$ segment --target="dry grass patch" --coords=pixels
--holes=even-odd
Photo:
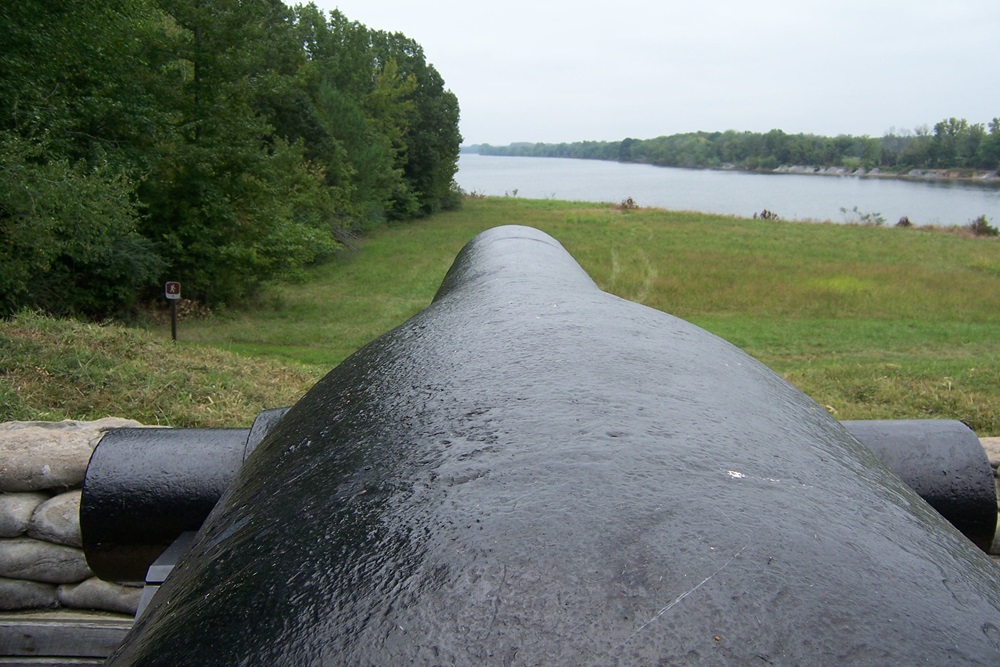
[[[27,420],[95,419],[108,416],[131,418],[147,424],[200,427],[248,426],[262,409],[293,404],[318,378],[317,371],[265,359],[244,357],[215,349],[190,347],[157,340],[146,331],[114,325],[98,325],[69,320],[58,320],[31,313],[23,313],[0,324],[0,421]]]

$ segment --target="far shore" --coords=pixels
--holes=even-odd
[[[979,183],[992,186],[1000,184],[1000,173],[996,170],[946,169],[913,169],[903,172],[883,171],[878,168],[867,170],[863,168],[851,169],[840,167],[820,167],[809,165],[783,165],[773,168],[763,168],[749,169],[730,163],[714,166],[705,166],[685,167],[674,165],[660,165],[649,162],[633,161],[606,160],[626,164],[641,164],[671,168],[701,169],[727,171],[740,171],[751,173],[795,174],[828,176],[887,179],[927,182],[960,182]],[[464,154],[474,154],[489,157],[549,157],[541,156],[484,154],[467,146],[460,151]],[[583,158],[567,156],[563,159],[602,160],[599,158]]]
[[[878,169],[866,170],[862,168],[851,170],[840,167],[821,167],[794,165],[784,165],[770,170],[756,170],[763,172],[785,174],[797,174],[830,176],[891,179],[928,182],[947,182],[956,181],[980,183],[993,185],[1000,184],[1000,175],[997,171],[942,169],[912,169],[906,172],[894,172],[882,171]],[[723,165],[722,170],[740,170],[735,166],[729,166]]]

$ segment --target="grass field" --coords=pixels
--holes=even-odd
[[[557,238],[604,290],[687,319],[731,341],[776,370],[841,419],[886,418],[953,418],[963,420],[981,435],[1000,435],[1000,240],[931,230],[765,221],[654,210],[621,210],[611,205],[489,198],[467,200],[463,209],[377,230],[339,260],[315,269],[305,283],[275,287],[264,294],[253,309],[180,322],[178,350],[220,349],[245,357],[277,360],[317,377],[358,348],[427,306],[459,249],[478,232],[503,223],[535,226]],[[169,325],[151,327],[154,338],[169,339]]]

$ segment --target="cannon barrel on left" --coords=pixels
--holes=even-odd
[[[602,292],[553,238],[527,227],[501,227],[478,236],[461,252],[430,307],[360,350],[326,376],[277,422],[244,463],[110,665],[208,664],[329,665],[333,664],[634,665],[665,664],[995,664],[1000,657],[1000,589],[996,566],[811,399],[737,348],[682,320]]]
[[[197,531],[237,473],[246,457],[287,409],[261,411],[249,429],[202,429],[122,428],[110,430],[95,448],[86,472],[80,510],[81,532],[88,566],[101,579],[116,582],[143,582],[150,565],[184,532]]]

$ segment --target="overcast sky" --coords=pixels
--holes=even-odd
[[[417,41],[460,102],[463,143],[560,142],[646,138],[698,130],[783,130],[790,133],[881,135],[892,128],[911,130],[952,116],[983,123],[1000,115],[1000,0],[950,0],[941,3],[904,0],[505,0],[501,2],[464,0],[317,0],[320,9],[339,8],[344,15],[374,29],[401,32]]]

